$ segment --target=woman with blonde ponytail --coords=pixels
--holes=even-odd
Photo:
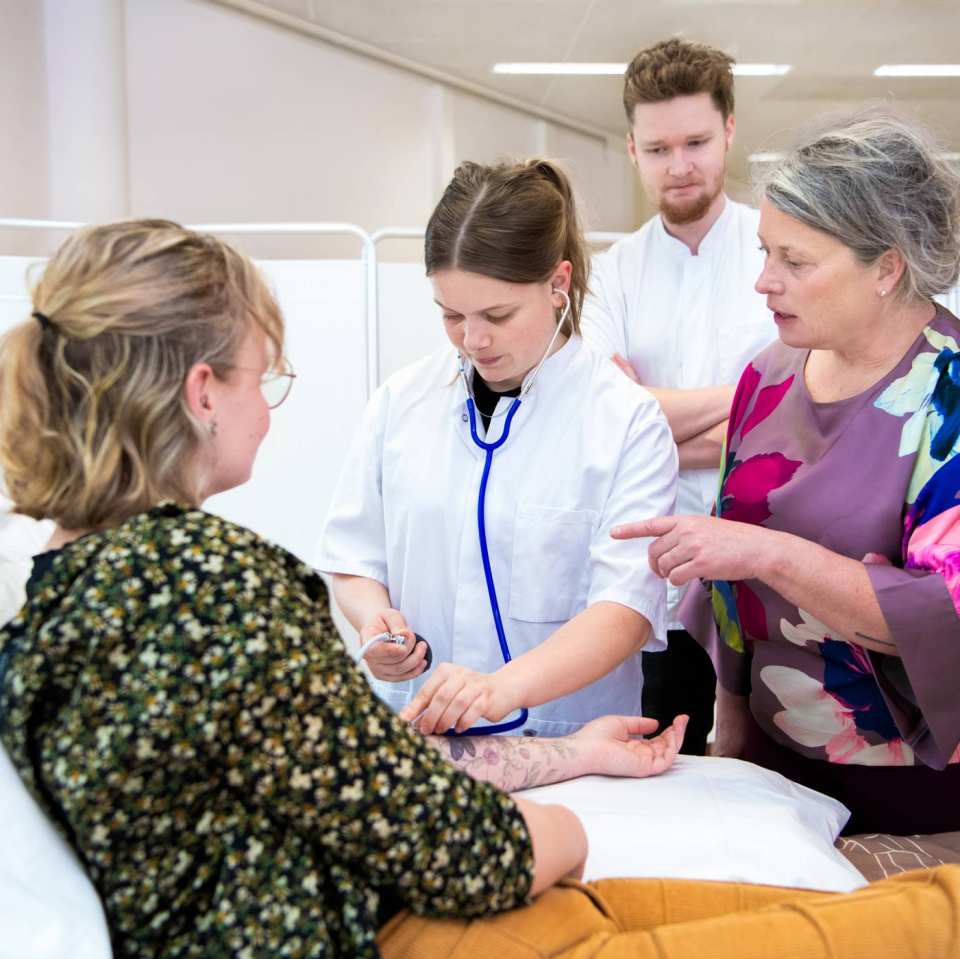
[[[456,170],[426,228],[425,262],[450,346],[398,373],[378,390],[342,474],[315,564],[334,575],[335,598],[365,641],[384,633],[405,637],[405,643],[374,645],[366,656],[380,696],[425,733],[506,732],[551,736],[571,733],[603,712],[639,713],[642,682],[640,649],[663,649],[665,588],[644,562],[643,548],[610,539],[611,527],[634,515],[664,515],[674,508],[678,459],[669,428],[654,399],[581,342],[580,325],[589,261],[569,179],[555,163],[539,159],[490,167],[466,162]]]

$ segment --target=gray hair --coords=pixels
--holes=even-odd
[[[841,241],[868,267],[891,248],[900,251],[907,266],[895,292],[902,299],[929,299],[955,285],[960,268],[960,176],[945,162],[931,136],[914,122],[885,109],[871,108],[835,120],[807,134],[758,182],[760,194],[782,212]]]

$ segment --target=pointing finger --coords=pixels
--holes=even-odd
[[[676,524],[677,516],[665,516],[663,517],[654,517],[616,526],[611,529],[611,537],[615,539],[627,539],[662,536],[672,530]]]

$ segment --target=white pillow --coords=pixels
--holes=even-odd
[[[665,775],[639,780],[592,776],[516,793],[519,798],[566,805],[581,817],[590,843],[584,878],[661,877],[744,882],[834,891],[851,891],[867,881],[832,845],[850,814],[840,802],[750,763],[731,759],[681,756]]]
[[[108,930],[98,895],[73,852],[44,814],[22,783],[6,751],[0,746],[0,959],[112,959]]]

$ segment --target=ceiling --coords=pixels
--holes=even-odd
[[[490,68],[497,61],[628,61],[637,50],[674,34],[722,48],[740,61],[792,64],[786,77],[736,79],[737,142],[730,169],[735,178],[746,178],[746,155],[775,148],[794,127],[821,112],[852,107],[866,100],[889,99],[933,125],[949,150],[960,150],[960,79],[897,79],[872,77],[873,69],[885,63],[948,63],[960,60],[960,1],[951,0],[569,0],[259,0],[263,4],[395,54],[602,129],[619,138],[625,133],[619,77],[556,77],[495,75]]]

